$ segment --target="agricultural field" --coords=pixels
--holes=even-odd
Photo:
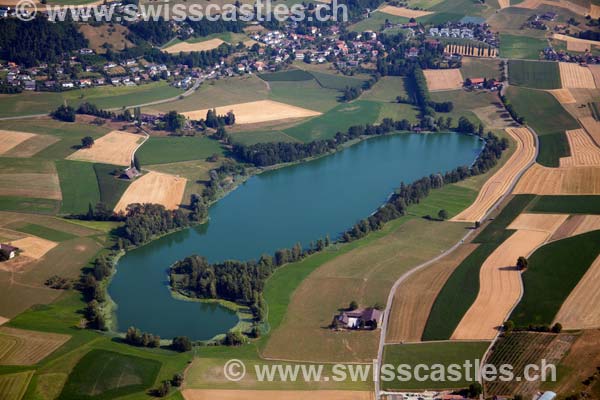
[[[0,355],[0,365],[33,365],[38,363],[55,351],[70,339],[70,336],[62,334],[55,334],[25,330],[12,328],[4,326],[0,328],[0,340],[3,349]]]
[[[42,199],[61,200],[62,197],[58,177],[55,166],[52,162],[45,160],[36,160],[24,158],[14,158],[2,157],[0,160],[0,185],[3,189],[3,196],[28,197]]]
[[[471,206],[451,220],[455,221],[472,222],[481,221],[487,212],[509,191],[516,180],[529,164],[534,161],[535,153],[535,144],[533,134],[526,128],[510,128],[506,130],[516,142],[516,149],[505,166],[498,171],[484,184],[475,201]]]
[[[337,131],[344,131],[352,126],[361,124],[372,123],[377,120],[381,104],[369,101],[358,100],[350,103],[341,104],[333,109],[322,115],[311,119],[301,124],[284,130],[286,134],[304,142],[309,142],[318,139],[324,139],[333,137]]]
[[[542,165],[549,167],[559,167],[559,158],[570,156],[567,138],[565,134],[565,130],[578,129],[579,125],[575,119],[569,114],[551,94],[543,91],[518,87],[510,86],[506,93],[508,99],[518,114],[525,118],[526,123],[534,129],[539,138],[540,147],[537,161]],[[531,104],[536,104],[536,107],[531,107]]]
[[[577,337],[564,334],[559,335],[548,333],[520,332],[514,332],[509,335],[503,336],[495,343],[491,353],[485,362],[499,367],[507,364],[513,366],[513,371],[516,377],[524,377],[524,366],[534,364],[540,366],[543,359],[548,363],[557,363],[569,349]],[[529,397],[534,395],[539,388],[541,381],[528,382],[524,380],[503,382],[498,380],[485,383],[486,394],[490,396],[513,396],[517,394]]]
[[[182,204],[183,194],[184,194],[187,180],[184,178],[162,173],[152,171],[138,178],[127,188],[114,208],[115,212],[126,212],[128,204],[138,203],[142,204],[144,203],[161,204],[167,209],[173,210],[178,208]]]
[[[418,364],[432,365],[439,364],[446,366],[453,364],[463,365],[468,360],[475,364],[475,360],[481,360],[490,343],[482,340],[482,342],[448,342],[390,345],[385,345],[383,363],[395,365],[407,364],[413,367]],[[461,381],[451,381],[447,379],[439,381],[424,380],[424,381],[413,379],[405,381],[396,380],[386,381],[385,372],[382,370],[382,388],[386,390],[395,390],[440,389],[463,388],[475,381],[475,377],[462,376]]]
[[[91,148],[81,148],[67,158],[68,160],[83,161],[116,165],[123,166],[131,166],[133,155],[135,151],[145,140],[145,136],[119,131],[110,131],[107,135],[103,136],[96,140]]]
[[[577,129],[575,130],[568,130],[566,133],[571,151],[571,155],[572,156],[560,159],[560,167],[579,166],[600,166],[600,148],[594,143],[592,139],[584,129]]]
[[[567,196],[546,195],[542,196],[538,196],[533,200],[528,208],[528,211],[539,213],[554,213],[577,214],[600,214],[600,203],[597,201],[600,197],[596,196]]]
[[[415,18],[423,17],[429,15],[433,13],[432,11],[416,10],[406,8],[402,7],[398,7],[387,5],[378,9],[383,13],[406,18]]]
[[[508,62],[509,72],[509,80],[511,85],[521,86],[538,89],[558,89],[562,87],[558,63],[554,62],[524,61],[526,60],[511,60]]]
[[[207,51],[218,48],[220,46],[226,43],[222,40],[218,38],[211,39],[200,41],[180,41],[176,43],[170,44],[162,49],[164,51],[171,54],[185,53],[194,52]]]
[[[218,141],[205,137],[189,137],[185,136],[181,137],[171,136],[169,137],[151,137],[139,150],[136,154],[143,168],[145,165],[171,163],[185,161],[204,159],[214,154],[223,155],[223,149]]]
[[[500,46],[499,55],[504,58],[517,59],[524,59],[537,60],[540,58],[540,54],[547,45],[546,41],[544,39],[520,35],[502,34],[501,32],[500,39]]]
[[[100,200],[100,192],[97,178],[93,163],[78,161],[63,160],[56,162],[63,198],[60,212],[64,214],[82,214],[87,212],[89,204],[96,205]]]
[[[216,108],[217,115],[224,115],[231,111],[235,114],[235,120],[236,124],[254,124],[266,122],[290,119],[300,119],[322,115],[318,112],[269,100],[262,100],[253,102],[228,105]],[[198,120],[206,118],[207,113],[209,109],[188,112],[184,112],[183,115],[192,120]]]
[[[175,97],[182,93],[180,89],[170,86],[165,82],[156,82],[133,87],[121,86],[117,87],[109,86],[73,90],[64,92],[28,92],[12,95],[0,94],[0,117],[8,117],[41,114],[46,114],[52,111],[62,104],[67,103],[72,106],[77,106],[84,102],[90,102],[101,108],[118,108],[151,102]]]
[[[0,375],[0,398],[7,400],[21,400],[25,393],[31,379],[33,375],[33,371],[25,371],[4,375]]]
[[[497,49],[488,45],[478,44],[480,43],[471,43],[461,44],[461,42],[451,42],[445,46],[445,51],[452,54],[459,54],[466,57],[485,58],[493,58],[497,57]]]
[[[354,331],[337,333],[322,327],[330,325],[333,314],[352,299],[363,305],[385,304],[387,294],[395,279],[415,265],[432,258],[442,250],[448,248],[464,234],[464,224],[432,221],[411,218],[397,220],[386,224],[383,230],[370,235],[366,238],[351,244],[356,249],[344,253],[323,264],[302,282],[293,293],[287,312],[280,326],[273,331],[262,354],[266,357],[318,361],[368,361],[376,354],[379,332],[358,332]],[[296,340],[296,346],[289,348],[289,337],[301,327],[306,334]],[[378,255],[380,261],[376,264],[370,263],[374,254]]]
[[[426,79],[428,88],[430,91],[449,90],[454,90],[462,88],[464,81],[460,69],[441,69],[437,70],[423,70]]]
[[[149,388],[154,382],[159,371],[161,364],[157,361],[104,350],[92,350],[79,361],[71,373],[60,395],[60,399],[79,399],[83,396],[94,398],[100,397],[105,398],[112,398],[140,391]]]
[[[595,89],[596,87],[595,81],[591,71],[587,66],[581,66],[575,63],[569,63],[561,62],[559,65],[561,81],[564,88],[570,88]]]
[[[564,302],[600,253],[600,230],[557,241],[543,246],[530,257],[528,269],[523,273],[524,295],[510,317],[516,326],[541,325],[550,325]],[[551,275],[547,271],[552,271]]]
[[[591,195],[600,194],[600,169],[596,167],[572,167],[550,168],[542,166],[538,164],[534,164],[523,176],[518,183],[513,191],[514,194],[562,195]]]
[[[223,106],[230,104],[242,103],[266,99],[270,90],[263,80],[253,75],[246,75],[246,76],[210,81],[203,84],[192,94],[182,99],[178,99],[174,101],[142,108],[142,112],[153,113],[165,113],[175,109],[179,112],[184,112]]]
[[[479,273],[481,266],[494,250],[513,233],[505,229],[528,205],[535,196],[517,196],[511,199],[508,203],[489,225],[488,225],[474,238],[473,242],[480,244],[477,248],[458,265],[439,293],[433,305],[424,330],[422,340],[426,341],[435,340],[446,340],[450,338],[461,320],[476,299],[480,288]]]
[[[472,57],[464,57],[462,60],[462,64],[460,69],[463,77],[465,78],[483,78],[500,80],[501,74],[501,70],[499,61]]]
[[[340,90],[323,88],[315,79],[303,81],[276,81],[268,82],[270,90],[269,97],[272,100],[324,113],[340,105],[339,99],[341,95]]]
[[[600,315],[597,311],[600,306],[600,299],[598,291],[596,289],[596,285],[600,276],[600,252],[599,255],[589,268],[583,277],[578,283],[562,305],[557,314],[554,321],[561,323],[564,329],[570,330],[581,329],[587,329],[600,327]],[[600,229],[600,218],[596,218],[592,227],[590,227],[589,231]],[[578,234],[577,230],[574,234]]]

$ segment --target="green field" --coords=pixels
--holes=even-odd
[[[94,168],[94,164],[86,162],[65,160],[56,161],[56,164],[63,198],[60,212],[64,214],[82,214],[88,211],[89,204],[94,205],[101,201],[99,186]]]
[[[102,164],[94,164],[94,169],[96,176],[100,193],[100,201],[105,204],[108,208],[113,209],[116,205],[131,182],[132,181],[126,180],[118,179],[120,169],[114,165]]]
[[[153,384],[160,369],[161,364],[153,360],[102,350],[92,350],[79,361],[69,376],[59,399],[110,399],[147,389]]]
[[[205,82],[192,94],[182,99],[170,102],[143,108],[143,112],[168,112],[172,110],[176,110],[182,112],[192,111],[210,108],[267,99],[269,91],[267,85],[263,80],[254,75],[243,75],[245,76],[216,80],[212,80]]]
[[[65,103],[76,106],[84,102],[91,102],[101,108],[116,108],[151,102],[174,97],[181,93],[181,90],[170,86],[165,82],[154,82],[148,84],[131,87],[122,86],[118,87],[108,86],[74,90],[62,92],[25,92],[15,95],[0,95],[0,117],[6,117],[48,113]]]
[[[22,372],[4,375],[0,375],[0,398],[3,400],[21,400],[23,397],[33,374],[33,371],[25,371]]]
[[[539,138],[540,146],[539,155],[537,159],[538,163],[548,167],[559,167],[559,159],[570,155],[570,151],[568,141],[565,134],[565,130],[578,129],[579,125],[575,119],[569,114],[551,94],[540,90],[530,89],[520,87],[510,86],[506,93],[508,99],[512,104],[519,115],[525,118],[526,123],[534,129]]]
[[[140,148],[136,154],[143,168],[144,165],[169,163],[184,161],[195,160],[203,160],[215,153],[221,155],[223,154],[223,150],[220,144],[215,140],[205,137],[190,137],[184,136],[182,137],[152,137],[145,142]]]
[[[26,233],[46,239],[51,241],[60,242],[72,239],[76,237],[75,235],[66,232],[53,229],[45,226],[34,224],[27,224],[17,230]]]
[[[500,56],[504,58],[517,59],[526,59],[537,60],[540,58],[540,54],[547,45],[547,41],[543,39],[519,35],[504,34],[500,33]]]
[[[322,87],[330,89],[341,90],[345,89],[347,87],[362,88],[364,81],[360,79],[346,76],[342,75],[336,75],[332,74],[313,71],[310,73],[314,78]]]
[[[539,196],[533,201],[529,207],[529,211],[541,213],[589,214],[600,214],[600,196],[586,195],[580,195],[576,196]]]
[[[280,81],[306,81],[314,79],[313,75],[311,73],[298,69],[293,69],[279,72],[260,74],[259,77],[264,80],[269,82]]]
[[[534,196],[523,195],[514,197],[494,220],[480,232],[473,242],[480,244],[454,271],[438,295],[433,305],[423,333],[422,339],[425,341],[449,339],[462,318],[475,300],[479,291],[479,271],[482,264],[495,249],[514,232],[506,230],[507,226],[525,209]]]
[[[354,102],[342,104],[336,107],[330,111],[320,116],[313,118],[308,121],[296,126],[284,130],[285,133],[303,142],[308,142],[319,139],[325,139],[334,137],[337,132],[343,132],[352,126],[376,122],[380,109],[380,104],[375,102],[359,100]]]
[[[528,61],[522,60],[509,60],[509,80],[511,85],[523,86],[538,89],[557,89],[562,87],[559,68],[557,62]]]
[[[421,217],[431,216],[436,219],[439,210],[443,209],[447,211],[450,219],[456,215],[473,203],[477,196],[477,191],[467,188],[455,185],[444,185],[441,189],[432,191],[424,202],[410,206],[407,213]]]
[[[297,139],[286,134],[282,131],[276,130],[261,130],[259,131],[252,131],[234,132],[230,133],[231,138],[235,143],[245,145],[250,145],[258,143],[279,142],[298,142]]]
[[[279,81],[269,82],[270,90],[269,98],[273,100],[282,102],[296,106],[318,111],[323,113],[339,105],[340,91],[333,89],[327,89],[320,86],[316,80],[312,79],[308,81]]]
[[[445,367],[443,371],[448,371],[448,366],[455,364],[462,366],[466,361],[470,361],[474,366],[477,360],[482,360],[484,354],[490,344],[489,342],[439,342],[437,343],[430,343],[387,345],[384,349],[384,364],[390,364],[395,368],[401,365],[408,365],[412,369],[419,364],[423,364],[431,368],[431,373],[435,369],[434,365],[440,364]],[[465,388],[477,380],[472,370],[469,374],[470,380],[463,369],[460,380],[454,381],[444,374],[445,378],[421,380],[414,376],[409,380],[397,378],[393,379],[391,373],[386,379],[386,373],[382,369],[381,380],[382,390],[395,390],[440,389]]]
[[[523,274],[524,293],[523,297],[509,318],[519,327],[526,327],[530,324],[536,324],[550,325],[563,303],[591,265],[600,253],[600,231],[594,231],[588,233],[550,243],[537,250],[529,259],[529,266]]]
[[[476,78],[480,77],[499,80],[501,75],[500,61],[493,59],[478,58],[472,57],[466,57],[462,59],[461,72],[464,78]]]
[[[7,196],[2,196],[0,193],[0,210],[7,211],[27,212],[45,214],[53,214],[57,213],[60,207],[60,201],[48,199],[23,197]]]

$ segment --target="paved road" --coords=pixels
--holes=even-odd
[[[125,107],[125,108],[146,107],[170,102],[178,100],[182,97],[186,97],[192,94],[196,91],[203,81],[203,79],[198,78],[192,87],[183,93],[173,97],[169,98],[141,104],[129,105]],[[18,116],[8,117],[1,117],[0,120],[15,120],[33,118],[39,117],[43,117],[48,115],[48,113],[44,113],[40,114],[34,114]],[[111,111],[118,111],[124,109],[123,107],[107,108],[106,110]]]

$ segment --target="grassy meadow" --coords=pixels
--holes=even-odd
[[[536,61],[514,60],[510,60],[508,65],[509,67],[509,80],[511,85],[514,85],[537,89],[558,89],[562,87],[559,68],[557,62],[544,62]]]
[[[522,35],[504,34],[500,34],[500,56],[504,58],[517,59],[524,59],[537,60],[540,58],[540,54],[547,45],[546,39],[541,38],[531,37]]]
[[[223,155],[223,150],[218,141],[204,137],[185,137],[151,137],[139,150],[136,154],[143,168],[144,165],[169,163],[194,160],[202,160],[214,154]]]

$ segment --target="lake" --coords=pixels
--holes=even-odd
[[[119,331],[124,331],[130,326],[167,338],[184,335],[194,340],[206,340],[233,327],[238,321],[236,314],[220,305],[178,300],[172,297],[169,290],[167,269],[173,262],[193,254],[202,255],[212,262],[234,259],[244,260],[256,258],[265,253],[271,254],[277,249],[291,247],[299,241],[305,247],[312,241],[327,235],[333,240],[359,220],[368,216],[380,206],[401,182],[409,183],[429,174],[448,171],[462,165],[471,165],[483,145],[477,137],[452,133],[432,134],[401,134],[372,138],[320,159],[270,171],[253,177],[211,207],[209,211],[210,221],[203,225],[168,235],[127,253],[118,261],[117,270],[109,287],[109,294],[117,305],[116,318]]]

